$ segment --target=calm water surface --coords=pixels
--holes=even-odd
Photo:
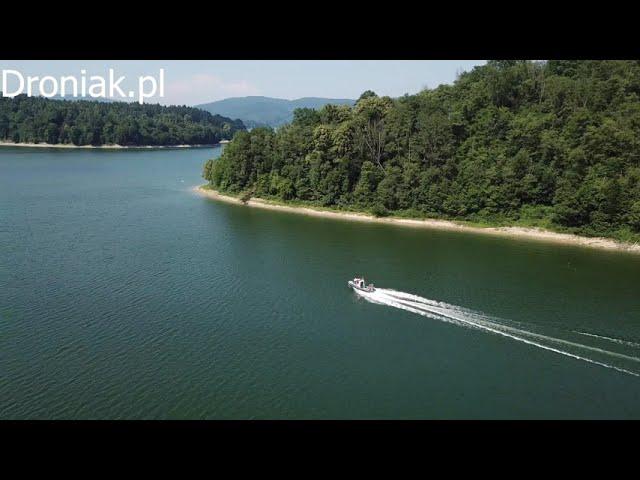
[[[640,364],[640,256],[481,236],[321,219],[219,203],[192,194],[189,188],[200,183],[202,163],[220,150],[104,151],[69,151],[1,148],[0,153],[0,418],[101,418],[621,418],[640,418]],[[381,287],[422,297],[408,301],[373,303],[347,289],[345,280],[361,273]]]

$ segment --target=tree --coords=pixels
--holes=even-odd
[[[366,151],[369,159],[383,171],[382,158],[386,139],[385,118],[387,114],[393,105],[391,99],[387,97],[380,98],[376,96],[368,96],[359,100],[354,110],[357,120],[356,128],[357,136],[360,142],[361,149]]]
[[[377,94],[374,92],[370,90],[366,90],[366,91],[362,93],[356,102],[356,104],[360,103],[363,100],[367,100],[365,99],[377,97]]]

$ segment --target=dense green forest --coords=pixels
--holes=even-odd
[[[180,106],[141,105],[137,103],[57,100],[21,95],[14,98],[0,97],[0,140],[13,142],[88,145],[99,145],[116,144],[125,146],[150,145],[212,144],[224,139],[230,139],[237,130],[244,130],[243,122],[211,114],[196,108]]]
[[[265,128],[237,133],[220,158],[205,164],[204,177],[220,191],[347,209],[369,211],[377,215],[447,218],[481,223],[530,225],[590,235],[605,235],[628,240],[640,240],[640,61],[493,61],[460,75],[453,84],[394,99],[365,92],[354,106],[326,106],[320,111],[297,109],[293,122],[275,132]]]

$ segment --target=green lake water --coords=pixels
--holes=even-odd
[[[78,151],[0,148],[0,419],[65,419],[382,418],[467,419],[556,418],[640,418],[640,255],[469,234],[323,219],[220,203],[193,194],[189,189],[199,183],[203,162],[221,149],[126,151]],[[379,297],[367,299],[347,289],[346,281],[359,273],[381,288]]]

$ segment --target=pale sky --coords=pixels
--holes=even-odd
[[[310,96],[336,98],[357,98],[364,90],[373,90],[379,95],[398,96],[416,93],[425,88],[433,88],[444,83],[452,83],[458,73],[487,62],[483,60],[418,60],[414,61],[378,60],[343,60],[335,61],[313,60],[236,60],[214,61],[204,60],[130,61],[30,60],[26,61],[0,60],[0,70],[16,70],[25,76],[52,76],[56,78],[72,75],[81,78],[81,70],[86,70],[86,76],[97,75],[107,76],[108,69],[113,68],[117,76],[123,75],[127,78],[121,85],[127,88],[138,84],[138,77],[144,75],[158,75],[160,67],[165,69],[165,98],[156,97],[146,101],[150,103],[193,105],[233,97],[256,95],[290,99]]]

